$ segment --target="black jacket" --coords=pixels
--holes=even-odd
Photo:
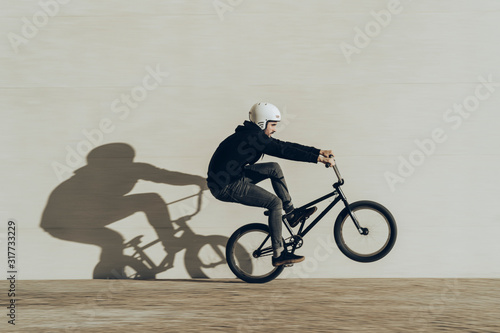
[[[281,141],[267,136],[259,126],[246,120],[243,125],[240,125],[236,128],[235,133],[226,138],[218,147],[213,155],[209,165],[207,183],[212,192],[219,190],[244,176],[244,166],[254,164],[265,154],[290,160],[316,163],[320,150],[316,148],[302,145],[294,143]]]

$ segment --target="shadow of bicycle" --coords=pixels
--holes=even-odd
[[[208,270],[225,264],[224,249],[228,238],[219,235],[205,236],[196,234],[184,223],[200,212],[202,193],[206,188],[206,179],[200,176],[162,169],[146,163],[134,162],[135,152],[131,146],[125,143],[112,143],[97,147],[88,153],[87,165],[75,171],[73,176],[56,187],[49,197],[41,219],[41,228],[56,239],[98,246],[101,250],[100,259],[93,272],[93,278],[153,278],[159,273],[172,268],[176,254],[182,250],[186,249],[184,261],[186,270],[192,278],[206,278]],[[191,215],[172,221],[166,202],[156,193],[128,194],[139,180],[143,180],[175,186],[195,185],[200,188],[198,206]],[[145,245],[139,245],[136,238],[132,242],[125,242],[121,234],[107,226],[138,212],[143,212],[159,238],[154,242],[162,245],[167,255],[158,266],[144,253]],[[128,247],[132,247],[136,254],[124,256],[124,250]],[[207,258],[199,256],[207,249],[211,255]],[[127,274],[127,268],[135,270],[134,275]]]
[[[122,257],[122,262],[112,265],[102,262],[98,263],[94,271],[94,276],[110,279],[156,279],[158,275],[174,267],[174,261],[176,253],[181,249],[185,249],[184,258],[184,266],[190,277],[195,278],[222,278],[232,276],[227,264],[225,257],[225,250],[228,239],[227,237],[218,235],[201,235],[195,234],[187,224],[189,217],[184,217],[173,222],[176,227],[176,239],[170,241],[167,253],[160,263],[156,263],[148,254],[147,250],[160,242],[159,238],[148,243],[142,243],[142,236],[138,236],[126,243],[125,244],[125,252],[129,252]],[[251,256],[243,248],[239,248],[240,257]],[[251,260],[248,258],[247,262],[251,264]]]

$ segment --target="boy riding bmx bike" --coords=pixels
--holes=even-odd
[[[268,220],[273,250],[272,265],[277,266],[296,263],[303,261],[304,257],[287,252],[282,243],[282,215],[285,210],[284,217],[291,227],[295,227],[302,219],[307,218],[316,211],[316,207],[300,210],[294,208],[283,173],[278,163],[274,162],[264,163],[255,163],[265,154],[285,159],[304,162],[316,163],[320,162],[331,167],[335,164],[331,150],[321,150],[314,147],[306,146],[296,143],[281,141],[272,137],[276,130],[277,124],[281,119],[281,114],[278,108],[272,104],[261,102],[252,106],[249,113],[249,120],[238,126],[234,133],[221,142],[212,157],[209,165],[207,182],[210,190],[214,197],[221,201],[238,203],[242,205],[266,208],[269,214]],[[274,194],[256,185],[266,179],[270,179],[273,188]]]

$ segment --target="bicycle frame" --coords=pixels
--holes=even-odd
[[[339,201],[343,202],[348,212],[360,234],[365,235],[367,234],[367,229],[360,226],[360,225],[356,217],[350,208],[346,197],[341,188],[344,183],[344,181],[335,163],[333,169],[337,177],[338,181],[333,184],[334,191],[304,205],[298,208],[299,210],[308,208],[332,197],[337,196],[332,203],[329,204],[308,226],[304,229],[305,225],[305,221],[301,222],[299,230],[296,234],[293,232],[292,228],[283,216],[282,221],[290,234],[292,239],[298,236],[302,239]],[[271,235],[268,235],[258,248],[253,253],[254,257],[258,257],[264,254],[268,255],[272,253],[272,248],[270,247],[262,248]],[[294,252],[299,241],[295,239],[290,243],[285,243],[284,246],[291,245],[293,246],[292,254]],[[331,166],[328,164],[327,168]]]
[[[302,221],[300,225],[299,231],[295,235],[292,229],[288,222],[284,219],[282,220],[291,236],[292,237],[298,236],[302,238],[340,201],[343,202],[348,212],[360,234],[366,234],[366,229],[361,227],[356,217],[353,213],[349,207],[349,204],[346,197],[341,188],[344,183],[344,179],[342,178],[338,169],[336,165],[333,165],[333,168],[338,179],[338,181],[333,184],[334,190],[332,192],[306,204],[298,208],[299,210],[308,208],[317,204],[332,197],[337,196],[334,201],[327,206],[304,230],[305,225],[305,221]]]

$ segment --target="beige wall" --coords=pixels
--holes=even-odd
[[[334,215],[324,221],[309,235],[301,252],[308,260],[288,271],[291,277],[500,277],[498,264],[500,216],[496,209],[500,183],[498,172],[500,142],[498,132],[500,97],[500,3],[496,1],[236,1],[85,1],[1,1],[0,28],[4,37],[0,39],[1,170],[2,184],[0,217],[4,226],[9,219],[17,220],[19,277],[26,279],[90,278],[101,253],[97,246],[56,239],[38,227],[50,194],[77,169],[85,165],[85,156],[90,149],[105,143],[124,142],[135,148],[135,161],[191,175],[205,176],[209,158],[219,142],[247,117],[248,108],[257,101],[270,101],[284,111],[284,118],[278,138],[335,150],[339,167],[346,179],[345,192],[351,200],[370,199],[387,205],[397,218],[400,234],[394,251],[382,261],[366,265],[347,260],[337,248],[318,245],[330,242]],[[222,244],[237,227],[250,222],[265,222],[261,210],[216,201],[206,192],[201,209],[188,223],[195,235],[219,235],[213,238],[187,237],[177,245],[181,248],[195,248],[194,243],[213,242]],[[333,174],[318,165],[281,161],[297,206],[329,191]],[[127,240],[142,234],[147,241],[156,237],[144,214],[135,213],[108,226]],[[169,203],[196,193],[197,185],[176,186],[139,181],[131,193],[156,193]],[[54,206],[66,212],[72,205],[82,212],[71,221],[83,222],[117,211],[105,203],[98,209],[82,210],[86,203],[69,195]],[[174,267],[158,276],[164,278],[190,278],[189,269],[200,264],[184,260],[185,249],[176,254]],[[171,221],[195,212],[197,200],[193,198],[168,205]],[[231,277],[225,265],[212,269],[201,269],[208,277]],[[159,262],[164,254],[160,246],[150,248],[150,257]],[[211,260],[211,249],[202,250],[202,260]],[[402,167],[402,159],[419,165]],[[370,36],[362,36],[358,31],[367,29]],[[6,229],[0,232],[5,243]],[[63,193],[75,195],[76,189]],[[120,100],[131,95],[128,103]]]

